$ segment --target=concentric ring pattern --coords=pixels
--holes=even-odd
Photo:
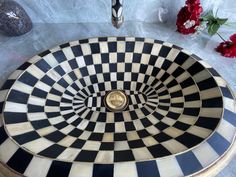
[[[7,96],[4,111],[4,117],[5,127],[9,135],[23,148],[37,155],[65,161],[71,161],[105,163],[146,160],[171,155],[185,151],[199,144],[211,134],[217,126],[222,116],[223,109],[222,96],[219,88],[209,71],[200,63],[185,52],[176,47],[170,47],[159,41],[145,40],[125,40],[119,37],[117,41],[103,41],[103,37],[90,42],[86,40],[74,43],[70,46],[65,45],[53,49],[35,59],[34,63],[23,72],[12,86]],[[109,111],[104,105],[103,99],[107,92],[118,89],[125,91],[130,104],[124,111],[118,112]]]

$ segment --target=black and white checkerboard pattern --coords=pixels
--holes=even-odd
[[[146,176],[147,172],[155,176],[180,176],[192,174],[207,167],[226,152],[233,140],[236,123],[234,99],[225,82],[210,66],[196,56],[176,46],[156,40],[139,38],[108,37],[110,38],[96,38],[71,42],[47,51],[35,57],[24,64],[12,74],[3,86],[1,93],[2,107],[7,93],[3,114],[6,128],[13,141],[8,137],[2,125],[0,141],[0,157],[2,161],[15,170],[27,176],[74,176],[78,173],[82,173],[86,176]],[[118,113],[109,112],[104,106],[103,98],[107,91],[120,88],[125,91],[129,99],[129,105],[125,111]],[[24,163],[18,164],[21,158],[26,159]],[[35,165],[41,165],[39,169],[34,169]],[[7,146],[10,152],[5,153]],[[206,158],[205,154],[210,154]],[[147,160],[156,158],[157,160]],[[129,175],[125,172],[129,170]]]

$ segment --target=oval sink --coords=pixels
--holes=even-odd
[[[63,163],[79,163],[85,162],[95,164],[103,164],[108,166],[117,162],[142,163],[152,163],[155,159],[159,161],[169,158],[175,158],[175,165],[179,165],[182,175],[188,175],[201,170],[210,165],[213,161],[206,163],[201,150],[204,146],[209,154],[217,153],[212,159],[219,157],[219,140],[212,142],[216,135],[220,135],[222,145],[227,141],[229,146],[231,142],[222,128],[226,126],[220,124],[225,122],[224,117],[227,111],[235,117],[234,111],[227,107],[234,99],[224,80],[220,78],[216,71],[198,57],[174,45],[157,40],[141,38],[125,37],[105,37],[70,42],[46,51],[34,57],[19,68],[21,72],[15,75],[15,79],[11,84],[4,103],[3,114],[4,127],[11,140],[26,153],[39,158],[44,158]],[[188,163],[185,157],[194,160],[198,162],[189,168],[193,170],[185,169],[183,163]],[[197,158],[200,153],[201,159]],[[233,136],[235,132],[231,132]]]

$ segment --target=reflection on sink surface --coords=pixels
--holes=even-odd
[[[127,37],[107,37],[76,41],[64,44],[42,53],[20,67],[23,71],[12,85],[6,99],[3,111],[5,129],[10,137],[22,148],[29,153],[39,156],[66,162],[89,162],[101,164],[111,164],[115,162],[142,161],[186,153],[206,142],[213,134],[222,118],[224,108],[223,103],[222,85],[216,79],[219,75],[203,61],[196,56],[174,45],[157,40]]]

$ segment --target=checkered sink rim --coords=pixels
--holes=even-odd
[[[174,45],[160,41],[151,39],[126,37],[108,37],[103,38],[95,38],[70,42],[44,52],[34,57],[23,65],[11,75],[4,85],[1,92],[7,96],[2,98],[3,114],[3,125],[1,130],[4,137],[1,144],[6,144],[15,148],[10,157],[2,160],[15,170],[14,164],[19,156],[26,156],[30,164],[35,157],[35,163],[40,159],[50,162],[54,169],[63,164],[69,173],[73,173],[74,165],[83,166],[82,161],[91,164],[93,173],[106,167],[112,176],[119,169],[126,168],[121,164],[131,165],[139,177],[145,168],[155,170],[159,175],[164,173],[161,168],[165,162],[172,163],[179,170],[173,172],[184,175],[193,173],[204,168],[224,153],[228,148],[233,140],[235,128],[234,111],[234,99],[225,82],[212,67],[196,56]],[[103,100],[105,95],[109,90],[123,89],[129,100],[128,108],[120,112],[109,111],[105,106]],[[25,165],[20,172],[26,174],[34,173],[30,169],[28,173]],[[204,157],[205,151],[212,155],[211,160]],[[231,133],[225,132],[225,128],[231,129]],[[48,173],[56,173],[50,168]],[[185,167],[189,163],[193,164]]]

